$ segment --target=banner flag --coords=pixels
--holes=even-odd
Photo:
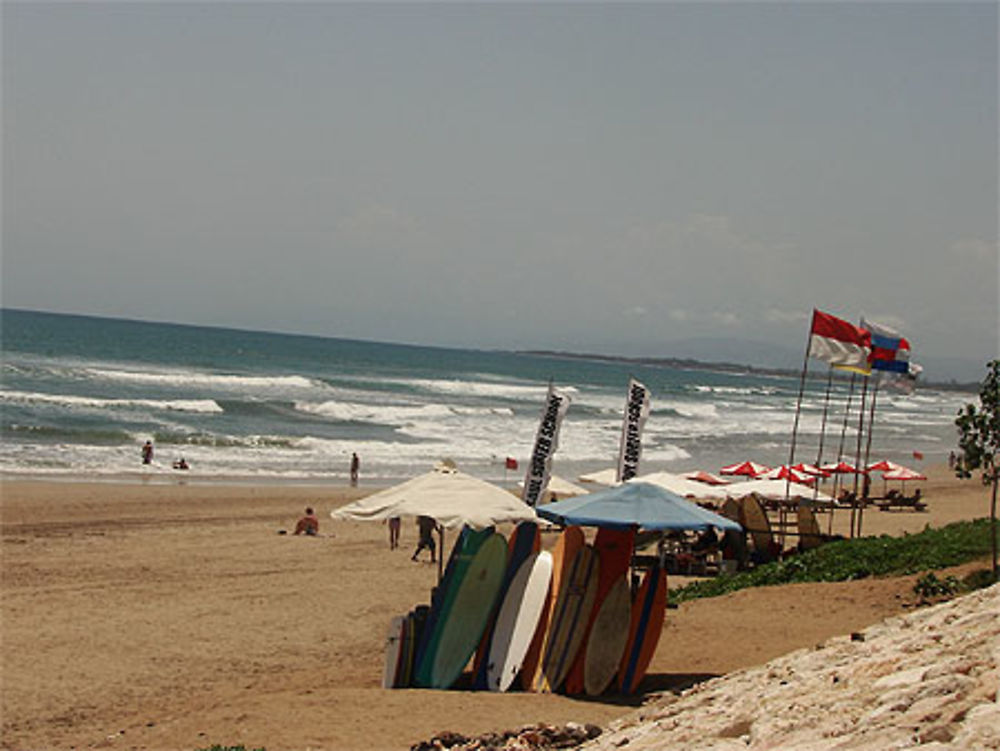
[[[518,469],[518,463],[516,459],[512,457],[507,457],[505,461],[505,469],[510,470],[514,470]]]
[[[862,319],[861,326],[870,333],[872,349],[870,359],[871,369],[904,375],[908,374],[910,369],[909,365],[910,347],[909,342],[893,329],[873,322]]]
[[[534,447],[525,477],[522,499],[530,506],[535,507],[547,488],[550,477],[552,457],[558,446],[558,438],[562,422],[571,401],[569,396],[556,390],[550,385],[542,413],[541,420],[536,436]]]
[[[650,411],[650,392],[645,386],[634,378],[630,378],[624,415],[617,471],[617,482],[623,482],[633,478],[638,474],[638,466],[641,453],[641,434]]]
[[[866,374],[870,372],[869,367],[869,358],[871,351],[871,336],[869,332],[846,321],[814,309],[809,345],[808,356],[824,361],[834,366]]]

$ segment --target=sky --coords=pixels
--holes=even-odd
[[[993,2],[904,3],[263,3],[5,3],[2,10],[2,304],[8,307],[445,346],[560,350],[668,357],[709,341],[712,359],[733,360],[746,346],[803,352],[813,307],[855,322],[863,317],[898,328],[911,342],[914,359],[937,363],[936,377],[965,377],[956,362],[984,364],[998,353],[998,5]]]

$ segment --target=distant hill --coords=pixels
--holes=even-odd
[[[722,338],[695,338],[670,342],[664,345],[662,356],[620,356],[595,353],[579,353],[532,350],[528,354],[658,365],[668,367],[705,369],[729,372],[754,372],[797,376],[801,371],[805,352],[772,343]],[[976,392],[985,372],[985,358],[982,363],[958,358],[932,358],[916,357],[916,361],[925,368],[919,382],[931,386]],[[821,373],[823,365],[812,360],[810,367],[810,373]]]
[[[775,369],[800,371],[804,355],[804,350],[766,342],[724,338],[693,338],[670,342],[664,345],[665,354],[670,357],[687,358],[708,362],[721,360],[746,364],[765,369]],[[962,358],[924,356],[918,350],[913,359],[925,368],[920,380],[930,384],[962,385],[980,383],[986,374],[985,365],[991,356],[987,355],[980,361]]]

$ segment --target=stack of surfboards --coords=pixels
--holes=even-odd
[[[517,526],[508,542],[496,531],[463,529],[430,603],[391,620],[386,639],[383,685],[387,688],[417,687],[447,689],[456,684],[471,661],[471,688],[505,692],[517,683],[523,690],[599,695],[613,687],[623,693],[634,693],[649,667],[661,633],[666,605],[666,574],[659,568],[648,569],[634,597],[627,579],[634,541],[634,532],[601,528],[590,545],[579,526],[565,529],[551,553],[541,551],[538,525],[527,521]]]

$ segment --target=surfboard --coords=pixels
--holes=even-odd
[[[539,550],[541,542],[539,526],[536,522],[526,521],[516,525],[508,542],[507,566],[496,602],[496,608],[487,621],[487,626],[477,649],[473,669],[474,674],[473,688],[483,690],[488,689],[487,662],[495,627],[496,617],[513,580],[522,565],[528,558]]]
[[[407,688],[411,686],[416,641],[419,637],[419,627],[417,619],[417,608],[407,613],[403,634],[400,664],[395,684],[395,688]],[[428,606],[417,606],[426,608]]]
[[[439,644],[441,631],[465,573],[482,544],[495,533],[492,528],[477,531],[464,526],[454,547],[441,580],[432,595],[430,608],[417,646],[413,669],[412,686],[429,687],[431,667]]]
[[[521,687],[525,690],[533,691],[538,689],[541,672],[541,657],[556,601],[564,575],[569,569],[576,554],[586,541],[582,528],[578,526],[569,526],[561,533],[552,551],[553,564],[551,582],[547,596],[547,601],[542,613],[531,644],[522,664],[522,668],[519,676]]]
[[[544,692],[555,691],[560,687],[582,643],[584,634],[583,626],[586,622],[596,597],[601,565],[600,557],[591,545],[584,545],[577,552],[561,585],[552,616],[552,620],[544,649],[538,690]]]
[[[384,688],[395,688],[402,663],[405,632],[407,616],[396,616],[391,619],[387,632],[384,654],[384,667],[382,684]]]
[[[643,678],[654,655],[661,635],[666,610],[667,590],[667,581],[666,574],[658,564],[646,572],[632,607],[628,641],[623,655],[618,677],[619,690],[627,694],[634,693]]]
[[[616,529],[601,527],[595,536],[594,547],[600,557],[601,565],[600,578],[595,602],[586,621],[581,647],[567,675],[565,688],[566,694],[579,694],[585,692],[584,675],[584,666],[586,647],[593,622],[605,598],[614,584],[628,572],[634,547],[635,529]]]
[[[489,654],[486,663],[487,684],[490,690],[503,692],[508,689],[521,669],[521,665],[535,632],[538,622],[547,603],[552,571],[552,555],[548,552],[536,552],[523,562],[510,584],[496,620]]]
[[[440,632],[437,649],[433,653],[428,680],[428,687],[446,689],[453,685],[472,656],[485,630],[488,618],[494,607],[506,567],[507,545],[502,535],[494,532],[482,543],[459,581],[456,574],[456,591],[450,607],[439,622]]]
[[[631,612],[631,597],[627,575],[623,575],[615,582],[603,600],[594,619],[584,659],[584,688],[588,696],[598,696],[604,692],[616,677],[628,637]]]

